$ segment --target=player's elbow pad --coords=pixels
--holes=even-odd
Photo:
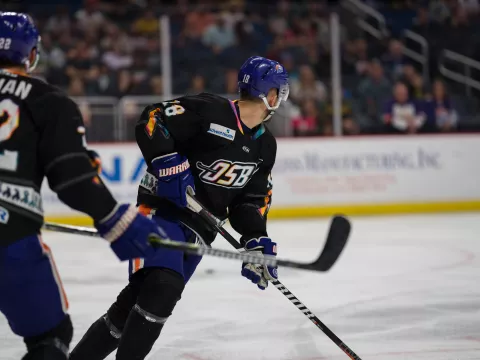
[[[111,194],[98,177],[96,171],[92,167],[90,160],[85,153],[74,153],[64,155],[52,161],[46,168],[46,173],[50,187],[58,196],[60,200],[72,208],[87,214],[95,220],[103,218],[112,210],[116,203]]]

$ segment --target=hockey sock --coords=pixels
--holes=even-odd
[[[147,356],[160,334],[166,320],[166,318],[160,318],[146,312],[136,305],[129,315],[120,343],[117,353],[116,360],[143,360]]]
[[[121,332],[110,322],[108,315],[104,315],[91,325],[91,326],[70,354],[70,360],[103,360],[118,347],[121,335]]]
[[[57,327],[43,334],[23,339],[27,347],[28,353],[21,360],[68,360],[68,348],[73,335],[73,327],[69,315],[66,315]]]
[[[169,269],[158,268],[151,271],[144,279],[136,304],[130,312],[124,328],[117,353],[116,360],[143,360],[151,350],[161,331],[166,321],[171,314],[177,302],[180,298],[185,286],[183,276]]]

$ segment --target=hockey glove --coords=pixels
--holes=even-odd
[[[249,263],[243,263],[241,274],[248,279],[257,285],[259,289],[264,290],[267,288],[269,281],[278,279],[277,267],[272,267]],[[246,242],[244,247],[246,251],[263,255],[277,256],[276,245],[269,237],[261,237],[259,238],[254,238]]]
[[[101,236],[110,242],[111,248],[120,260],[125,260],[137,258],[144,258],[155,252],[154,248],[150,245],[150,241],[156,238],[164,239],[168,239],[167,235],[155,222],[140,214],[134,206],[127,204],[117,205],[113,211],[104,219],[94,224]]]
[[[158,157],[152,160],[151,164],[155,172],[154,173],[158,180],[157,191],[157,195],[167,199],[175,203],[179,206],[184,207],[188,206],[186,197],[187,189],[190,188],[194,193],[194,181],[187,158],[176,153],[173,153]]]

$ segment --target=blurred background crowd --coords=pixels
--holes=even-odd
[[[269,124],[276,136],[329,136],[333,134],[332,116],[330,12],[338,13],[340,20],[342,92],[342,123],[344,135],[399,133],[408,134],[480,130],[480,121],[476,118],[478,93],[475,88],[441,76],[439,61],[443,50],[447,49],[474,59],[479,58],[480,26],[479,0],[383,1],[364,0],[361,5],[378,12],[385,20],[387,30],[376,36],[357,25],[360,21],[375,28],[375,21],[351,9],[361,1],[288,1],[226,0],[222,1],[180,0],[74,0],[67,2],[51,0],[48,5],[26,0],[2,3],[3,10],[27,10],[38,24],[42,35],[42,59],[36,75],[63,89],[79,103],[89,130],[90,141],[132,140],[132,128],[143,107],[153,99],[163,100],[162,46],[159,16],[168,15],[170,19],[173,94],[182,95],[208,91],[234,98],[237,91],[237,70],[244,60],[251,55],[261,55],[280,61],[291,75],[290,100]],[[427,40],[429,58],[422,64],[406,55],[407,38],[403,35],[407,29]],[[473,78],[480,69],[471,68],[468,75]]]

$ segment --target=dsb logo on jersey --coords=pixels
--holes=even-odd
[[[230,188],[242,188],[246,185],[257,169],[257,163],[249,163],[231,162],[227,160],[218,160],[209,166],[199,162],[195,163],[200,172],[199,177],[202,182],[218,186]]]

